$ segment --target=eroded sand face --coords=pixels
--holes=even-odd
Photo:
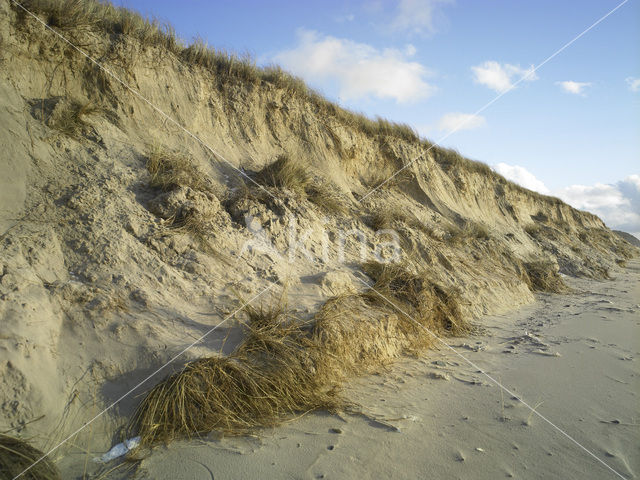
[[[418,360],[407,360],[395,365],[388,373],[360,379],[351,388],[352,397],[361,403],[364,416],[311,414],[282,427],[262,432],[257,438],[208,439],[173,444],[167,449],[159,449],[143,461],[135,478],[169,479],[174,478],[215,479],[236,478],[394,478],[618,478],[613,473],[510,395],[504,392],[457,354],[444,348]],[[635,261],[612,282],[571,280],[575,294],[553,296],[541,295],[535,303],[509,315],[482,318],[486,333],[449,342],[454,349],[493,377],[626,478],[634,478],[640,470],[638,393],[640,389],[637,367],[640,344],[638,329],[640,322],[640,262]]]
[[[239,305],[239,298],[253,298],[275,282],[278,290],[288,289],[288,303],[297,316],[308,320],[328,298],[342,290],[362,288],[362,264],[382,241],[371,221],[374,214],[391,211],[390,226],[399,231],[404,254],[443,285],[460,289],[467,317],[505,313],[534,300],[520,269],[522,262],[545,258],[564,274],[596,277],[619,271],[618,262],[635,253],[595,216],[526,190],[486,172],[489,167],[439,158],[423,144],[392,137],[381,139],[318,110],[314,105],[271,83],[255,88],[234,80],[215,87],[211,73],[200,67],[186,68],[180,59],[160,48],[142,49],[134,38],[120,38],[115,52],[110,31],[76,31],[75,39],[121,77],[133,81],[147,99],[225,156],[225,163],[133,96],[112,78],[97,77],[82,55],[72,52],[32,21],[21,21],[9,2],[0,2],[0,121],[4,154],[0,162],[0,393],[2,400],[2,429],[28,438],[44,452],[60,444],[52,456],[71,478],[95,467],[90,459],[119,441],[118,428],[130,418],[143,392],[169,372],[147,377],[206,332],[212,332],[170,367],[178,369],[187,360],[229,351],[242,339],[237,318],[220,325]],[[448,428],[426,422],[434,410],[456,411],[455,402],[469,401],[489,411],[476,396],[481,386],[456,381],[474,378],[463,367],[448,373],[447,359],[428,355],[423,372],[419,363],[402,364],[382,383],[394,393],[375,389],[377,376],[352,391],[369,416],[384,415],[372,426],[360,417],[347,417],[342,427],[320,416],[309,416],[289,428],[315,432],[318,443],[286,440],[297,437],[286,428],[263,432],[260,447],[252,457],[220,457],[200,459],[204,474],[239,476],[238,465],[260,469],[283,451],[300,477],[317,461],[309,475],[363,471],[387,473],[401,464],[415,474],[425,457],[449,466],[450,455],[465,455],[464,467],[472,460],[467,450],[451,454],[439,434]],[[334,186],[347,212],[329,212],[307,199],[273,188],[272,199],[236,198],[238,169],[256,173],[284,152],[306,166],[312,176]],[[179,151],[216,195],[198,190],[193,179],[167,193],[153,184],[147,166],[151,145]],[[95,106],[72,136],[55,126],[56,114],[75,104]],[[362,201],[381,171],[416,159],[401,182]],[[169,468],[157,455],[142,465],[160,476],[180,468],[174,478],[197,476],[186,463],[191,454],[177,454],[182,460]],[[179,211],[195,212],[203,225],[203,239],[178,229],[171,219]],[[356,230],[363,233],[363,241],[346,240],[347,260],[341,259],[342,244],[331,241],[324,259],[324,233],[333,237]],[[517,349],[544,350],[545,344],[505,327]],[[421,421],[396,421],[404,436],[390,436],[376,428],[406,414]],[[243,248],[256,240],[256,231],[263,232],[274,251]],[[494,355],[497,347],[469,355],[512,361],[519,355]],[[543,368],[563,359],[537,354],[530,357],[544,363],[530,368]],[[302,244],[292,255],[289,233],[293,228]],[[344,447],[356,461],[338,457]],[[274,476],[285,467],[282,458],[276,462]],[[413,416],[417,404],[430,410]],[[359,245],[366,246],[367,258],[360,258]],[[233,442],[206,445],[226,449]],[[343,431],[324,437],[329,428]],[[423,382],[427,391],[411,390]],[[97,416],[117,400],[115,408]],[[373,408],[388,404],[389,412]],[[166,453],[181,452],[179,444]],[[370,444],[363,453],[355,447]]]

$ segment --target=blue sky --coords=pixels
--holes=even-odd
[[[488,163],[506,176],[530,188],[560,196],[574,206],[599,213],[609,225],[640,234],[640,32],[640,0],[631,0],[531,75],[531,70],[623,1],[619,0],[583,0],[577,1],[473,0],[328,1],[181,1],[120,0],[116,3],[171,23],[187,42],[199,36],[215,47],[252,55],[259,64],[277,63],[304,78],[312,86],[347,108],[413,125],[424,137],[437,142],[466,119],[466,124],[441,142],[467,156]],[[469,116],[503,92],[503,96],[476,117]],[[507,89],[528,74],[512,91]]]

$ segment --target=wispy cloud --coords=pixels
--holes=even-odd
[[[537,179],[535,175],[522,166],[515,165],[511,165],[504,163],[499,163],[493,167],[495,171],[502,175],[506,178],[524,187],[537,192],[549,195],[550,191],[541,180]]]
[[[483,116],[457,112],[451,112],[442,116],[438,122],[437,127],[439,131],[448,132],[466,130],[472,130],[486,126],[486,120]]]
[[[425,99],[434,93],[435,87],[426,82],[429,73],[426,67],[409,59],[417,50],[410,44],[403,51],[396,49],[377,49],[367,44],[355,42],[351,40],[322,35],[316,32],[302,29],[298,32],[298,43],[294,48],[277,53],[273,60],[311,83],[324,82],[326,87],[337,86],[340,96],[346,100],[370,97],[389,98],[401,103]]]
[[[486,86],[500,93],[504,92],[512,88],[514,83],[522,79],[525,81],[533,81],[539,79],[535,73],[533,64],[528,68],[522,68],[518,65],[506,64],[501,64],[495,61],[487,61],[479,65],[471,67],[474,77],[475,82]]]
[[[391,31],[402,32],[412,34],[433,34],[436,30],[436,21],[440,13],[439,9],[441,5],[454,3],[450,0],[400,0],[396,13],[390,24]]]
[[[625,80],[628,85],[629,89],[633,92],[639,92],[640,90],[640,78],[632,77],[627,77]]]
[[[592,85],[590,82],[563,81],[559,81],[555,84],[560,86],[565,92],[577,95],[585,96],[584,90]]]

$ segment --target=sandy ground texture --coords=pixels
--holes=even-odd
[[[275,429],[260,431],[255,437],[215,438],[178,442],[154,450],[135,470],[126,463],[113,473],[129,471],[127,478],[144,479],[341,478],[637,478],[640,468],[640,425],[638,359],[640,352],[640,261],[634,260],[611,281],[568,280],[575,292],[565,295],[540,295],[536,302],[508,315],[484,317],[482,334],[448,340],[454,351],[444,346],[420,359],[407,359],[390,367],[387,372],[358,379],[349,388],[349,396],[359,403],[362,414],[309,414]],[[531,412],[521,400],[532,406],[557,428]],[[501,390],[479,368],[521,399]],[[77,466],[80,454],[65,459]],[[608,466],[593,458],[586,449]]]

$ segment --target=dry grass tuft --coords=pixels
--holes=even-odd
[[[382,169],[377,169],[372,172],[368,172],[368,177],[363,179],[363,182],[366,187],[371,190],[379,190],[377,189],[387,190],[391,189],[396,186],[397,186],[400,175],[394,175],[396,170],[388,165],[381,168]]]
[[[384,208],[379,210],[375,210],[365,221],[366,225],[375,231],[386,229],[390,229],[392,225],[394,219],[398,218],[390,208]]]
[[[83,130],[87,125],[85,117],[99,110],[89,102],[83,104],[74,100],[63,100],[57,104],[47,122],[48,126],[57,130],[63,134],[73,138],[78,138],[81,134]]]
[[[334,386],[330,380],[317,374],[318,349],[297,320],[287,313],[285,305],[274,308],[247,310],[248,321],[245,325],[245,339],[230,356],[204,358],[188,363],[183,370],[168,377],[146,394],[128,428],[142,437],[143,444],[149,445],[183,436],[190,437],[215,430],[231,434],[242,434],[259,427],[276,425],[289,415],[321,408],[335,409],[340,403]]]
[[[405,213],[401,207],[392,208],[388,207],[384,207],[380,208],[374,208],[371,214],[365,218],[365,224],[375,231],[386,229],[391,229],[394,221],[400,222],[411,228],[419,230],[433,237],[434,233],[433,229],[419,220],[416,216],[410,213]]]
[[[445,228],[446,235],[445,240],[452,244],[461,244],[473,239],[480,240],[488,240],[490,236],[488,229],[486,226],[480,223],[468,220],[464,227],[461,228],[454,224],[447,225]]]
[[[150,185],[155,188],[159,188],[165,191],[171,190],[181,186],[189,187],[195,190],[204,191],[208,191],[209,187],[205,180],[203,174],[191,161],[185,154],[175,151],[168,150],[162,147],[151,146],[147,154],[147,159],[146,168],[151,176]]]
[[[348,206],[347,199],[342,195],[340,193],[334,185],[327,181],[320,181],[309,185],[306,189],[306,194],[309,201],[313,203],[326,212],[337,215],[347,214],[348,210]]]
[[[287,154],[280,154],[274,162],[266,166],[255,175],[254,180],[264,186],[288,190],[302,196],[306,196],[306,189],[310,186],[312,179],[306,168],[302,163],[293,161]]]
[[[466,234],[472,238],[480,240],[488,240],[490,237],[489,231],[486,225],[476,222],[469,222],[465,227]]]
[[[89,34],[99,31],[114,35],[126,35],[137,39],[143,48],[157,47],[164,48],[176,54],[182,51],[183,47],[174,30],[170,25],[162,23],[154,19],[148,19],[133,11],[125,8],[115,6],[107,2],[101,2],[94,0],[22,0],[21,4],[27,9],[39,15],[45,23],[57,30],[63,30],[66,35]],[[16,8],[19,18],[24,22],[26,15],[22,9]]]
[[[558,273],[557,265],[550,261],[542,261],[524,262],[525,273],[525,280],[529,287],[533,291],[540,291],[558,293],[565,293],[570,290]]]
[[[27,0],[26,2],[22,2],[26,9],[39,11],[45,13],[44,21],[51,27],[62,30],[85,30],[99,27],[101,22],[100,17],[104,8],[96,2],[88,2],[80,0],[60,0],[56,1],[38,0]]]
[[[410,322],[410,331],[415,331],[415,327],[423,326],[436,334],[451,334],[456,335],[465,333],[469,331],[469,326],[463,318],[460,306],[460,293],[453,289],[447,289],[429,279],[426,273],[413,273],[405,266],[399,264],[368,262],[362,265],[365,272],[375,283],[372,289],[364,294],[371,303],[379,305],[390,304],[382,296],[390,300],[414,320]]]
[[[10,479],[15,478],[25,470],[30,467],[44,455],[42,452],[24,441],[4,434],[0,434],[0,478],[5,479]],[[45,458],[20,477],[26,480],[59,480],[61,477],[56,467],[48,458]]]
[[[542,227],[538,224],[534,223],[530,223],[532,224],[527,224],[524,228],[525,232],[530,236],[534,238],[536,238],[540,235],[541,235],[543,231]]]
[[[337,394],[340,384],[349,374],[365,372],[379,367],[392,359],[405,353],[423,351],[432,341],[422,325],[437,334],[454,334],[468,330],[460,313],[457,296],[420,276],[414,275],[400,267],[368,263],[365,268],[376,280],[375,289],[389,298],[406,313],[399,313],[372,291],[338,297],[327,302],[316,316],[313,328],[309,328],[290,314],[283,300],[268,308],[246,307],[245,338],[229,356],[204,358],[188,363],[181,371],[169,376],[146,394],[129,425],[129,435],[141,435],[143,445],[151,445],[178,437],[190,437],[215,430],[231,434],[244,434],[258,427],[277,425],[292,414],[322,408],[335,410],[344,404]]]
[[[497,175],[489,166],[484,163],[467,159],[458,152],[452,149],[443,148],[435,145],[432,150],[435,161],[446,171],[456,170],[462,168],[472,172],[489,176],[493,176]]]
[[[197,243],[202,250],[211,254],[221,255],[210,242],[210,233],[215,223],[219,208],[219,204],[209,177],[199,170],[185,154],[156,146],[148,149],[146,166],[151,178],[149,183],[151,187],[160,189],[167,193],[161,194],[154,200],[158,203],[154,212],[168,221],[172,232],[189,234]]]
[[[399,356],[410,353],[418,355],[434,343],[435,335],[451,335],[469,331],[469,327],[462,317],[457,292],[446,289],[428,280],[426,276],[413,274],[402,266],[371,262],[363,265],[365,272],[376,281],[372,288],[362,293],[341,295],[328,300],[316,315],[313,336],[323,352],[318,368],[321,373],[339,378],[376,371]]]

